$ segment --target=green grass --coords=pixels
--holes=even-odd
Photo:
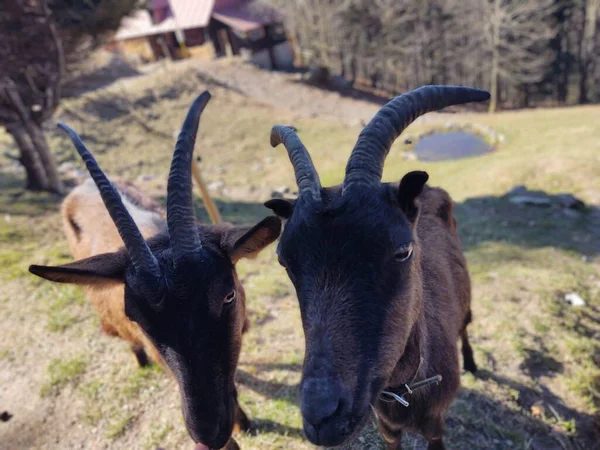
[[[15,357],[14,350],[7,348],[3,348],[1,349],[0,350],[0,360],[14,361]]]
[[[149,391],[156,390],[157,386],[156,380],[160,377],[164,375],[158,365],[152,365],[147,367],[138,369],[125,379],[120,388],[121,394],[126,398],[134,398],[139,396],[144,391]]]
[[[539,437],[558,435],[587,449],[584,437],[600,408],[600,243],[597,205],[600,201],[600,106],[585,107],[486,114],[452,115],[452,121],[488,125],[507,137],[493,154],[456,161],[428,163],[404,160],[400,138],[387,159],[384,180],[393,181],[415,168],[429,171],[431,184],[447,189],[456,201],[456,215],[472,277],[474,321],[469,330],[481,375],[462,375],[463,390],[448,412],[446,437],[448,448],[490,449],[523,448]],[[22,193],[22,174],[10,172],[0,155],[0,279],[4,286],[0,301],[4,340],[0,352],[0,373],[7,381],[25,376],[44,396],[35,407],[46,408],[53,402],[69,410],[68,417],[53,415],[44,423],[38,443],[52,442],[47,436],[60,429],[82,444],[98,429],[96,445],[119,449],[143,447],[187,448],[192,444],[182,422],[177,384],[156,368],[138,370],[126,343],[99,334],[97,316],[80,289],[50,284],[27,273],[28,264],[60,264],[70,260],[59,214],[59,199],[44,194]],[[253,223],[270,213],[262,205],[273,188],[283,185],[294,187],[294,177],[286,152],[268,144],[268,131],[273,123],[294,123],[312,155],[324,185],[340,183],[347,158],[360,130],[329,119],[296,117],[293,112],[275,110],[218,87],[210,87],[214,96],[204,115],[197,146],[207,183],[223,179],[230,193],[217,200],[225,219],[237,223]],[[256,435],[235,436],[243,449],[313,449],[302,437],[302,425],[296,397],[304,350],[301,322],[293,287],[278,264],[273,245],[255,260],[240,262],[238,269],[246,291],[251,328],[245,337],[237,378],[241,405],[258,426]],[[83,135],[108,175],[133,181],[160,201],[164,198],[173,140],[148,134],[126,116],[99,120],[87,97],[67,100],[65,105],[94,119],[88,123],[66,120]],[[154,90],[156,100],[138,111],[150,117],[148,124],[169,135],[177,129],[194,95],[204,88],[190,71],[187,75],[164,73],[138,79],[130,89],[133,101]],[[502,196],[517,183],[552,193],[572,192],[594,207],[574,220],[555,209],[519,208]],[[61,161],[76,161],[67,138],[52,130],[48,140]],[[354,450],[382,448],[377,432],[370,426],[353,445]],[[587,306],[575,309],[563,300],[568,292],[579,292]],[[407,434],[405,448],[423,448],[423,440]],[[546,407],[543,417],[533,417],[530,406],[539,401]],[[436,124],[409,127],[406,134],[425,132]],[[200,218],[206,216],[199,200],[195,199]],[[81,422],[81,428],[64,426],[72,421]],[[165,96],[169,86],[177,86],[176,92]],[[139,174],[156,178],[138,181]],[[38,378],[33,374],[36,367],[43,368]],[[30,392],[16,392],[21,399]]]
[[[67,360],[59,359],[55,359],[50,362],[47,368],[48,378],[47,382],[41,387],[40,395],[45,396],[54,395],[58,395],[63,387],[69,384],[76,385],[86,369],[88,363],[85,358],[79,356]]]
[[[167,422],[163,422],[154,427],[146,439],[144,444],[144,448],[151,450],[155,450],[157,446],[161,446],[160,445],[170,433],[174,431],[174,427],[171,423]]]
[[[112,440],[116,439],[124,435],[128,427],[130,427],[134,420],[134,415],[128,411],[124,411],[120,409],[112,410],[109,416],[109,422],[107,426],[105,431],[105,435],[107,439]]]
[[[103,383],[99,380],[95,380],[79,385],[79,391],[83,395],[85,406],[85,408],[81,414],[81,418],[86,425],[93,426],[98,425],[102,418],[102,412],[98,405],[101,400],[101,393],[103,389]]]
[[[80,307],[86,304],[87,301],[80,289],[74,286],[61,286],[59,287],[51,285],[52,292],[49,309],[48,326],[49,331],[56,332],[62,332],[80,320]]]

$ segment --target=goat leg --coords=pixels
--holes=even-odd
[[[461,333],[462,346],[462,350],[464,369],[474,374],[476,373],[478,369],[474,359],[472,347],[471,347],[466,328]]]
[[[428,445],[427,450],[445,450],[445,448],[442,437],[441,439],[436,439],[428,441]]]
[[[236,441],[232,438],[230,438],[230,439],[223,449],[221,450],[240,450],[240,448]]]
[[[251,423],[247,416],[240,406],[236,398],[235,413],[234,432],[247,432],[251,431]]]
[[[386,441],[386,444],[385,449],[388,450],[402,450],[402,431],[399,431],[394,442],[390,442]]]
[[[148,356],[143,346],[139,344],[132,344],[131,349],[134,355],[139,366],[140,367],[145,367],[149,365],[150,363]]]
[[[462,342],[462,348],[463,362],[464,370],[470,372],[474,374],[477,372],[477,366],[474,360],[473,351],[469,341],[467,327],[472,320],[472,314],[469,309],[466,316],[463,327],[460,333],[460,337]]]
[[[428,450],[446,450],[443,442],[444,425],[444,421],[442,416],[434,417],[430,416],[423,421],[420,426],[422,435],[428,440]]]
[[[402,428],[398,427],[394,427],[387,423],[381,420],[377,420],[378,429],[383,437],[386,445],[386,450],[402,450]]]

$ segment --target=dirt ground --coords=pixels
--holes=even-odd
[[[407,130],[411,134],[449,120],[493,127],[507,138],[493,154],[456,161],[428,163],[406,159],[401,138],[387,160],[384,178],[391,181],[416,168],[429,171],[431,184],[445,187],[457,202],[457,217],[473,281],[475,320],[470,331],[480,375],[463,374],[463,388],[447,414],[446,441],[449,449],[600,449],[600,159],[600,107],[585,107],[486,114],[434,114]],[[100,334],[97,316],[79,289],[42,282],[27,273],[28,264],[55,264],[70,261],[58,214],[61,198],[22,191],[24,172],[11,160],[0,155],[0,409],[13,417],[0,423],[0,449],[186,449],[193,445],[184,428],[176,384],[157,368],[138,369],[126,343]],[[106,70],[101,77],[79,79],[74,95],[64,101],[56,118],[76,128],[110,177],[131,180],[159,201],[164,201],[166,179],[176,132],[192,99],[206,88],[214,95],[202,119],[196,150],[205,176],[226,221],[249,224],[269,214],[262,204],[276,187],[295,185],[285,151],[268,146],[269,128],[276,123],[294,124],[311,152],[324,184],[339,183],[347,157],[363,123],[377,111],[379,105],[300,84],[297,75],[262,72],[235,60],[204,62],[193,61],[126,70]],[[247,293],[251,328],[245,339],[238,376],[241,403],[257,427],[255,435],[235,436],[243,449],[314,449],[304,438],[296,398],[304,349],[300,318],[293,290],[271,247],[257,259],[239,267]],[[509,202],[504,194],[517,184],[554,193],[571,192],[587,203],[587,210],[571,216],[556,208],[523,207]],[[48,137],[64,176],[72,186],[85,174],[67,139],[48,124]],[[379,435],[369,426],[349,448],[382,449]],[[565,302],[565,294],[577,292],[586,302],[577,308]],[[425,449],[422,439],[406,435],[406,448]],[[8,136],[0,134],[0,149],[17,152]],[[199,197],[197,215],[207,220]]]

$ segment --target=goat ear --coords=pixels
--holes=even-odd
[[[265,206],[270,209],[278,216],[285,219],[289,219],[293,212],[295,201],[286,199],[272,199],[264,203],[264,207]]]
[[[224,230],[221,239],[221,246],[225,248],[231,259],[234,264],[238,262],[241,258],[252,258],[257,257],[258,253],[278,238],[281,231],[281,220],[277,217],[271,216],[264,219],[256,225],[252,227],[234,227]]]
[[[91,286],[104,286],[117,283],[123,283],[126,269],[128,262],[128,257],[124,251],[123,252],[107,253],[94,256],[60,266],[47,266],[31,265],[28,270],[33,274],[45,279],[55,282]]]
[[[398,199],[400,207],[410,221],[414,222],[418,215],[418,207],[415,202],[416,198],[420,195],[429,177],[427,173],[423,171],[414,171],[408,173],[401,179],[398,190]]]

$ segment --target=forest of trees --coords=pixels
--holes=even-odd
[[[342,76],[351,82],[363,84],[392,93],[401,92],[425,84],[462,84],[482,87],[491,90],[493,97],[490,108],[517,108],[540,105],[587,103],[600,101],[600,0],[305,0],[277,1],[286,11],[288,31],[294,42],[303,65],[314,65],[328,69],[331,74]]]
[[[289,37],[293,40],[301,64],[319,67],[329,74],[341,76],[353,84],[384,91],[387,96],[427,84],[464,84],[490,89],[492,96],[490,110],[541,105],[580,104],[600,101],[600,0],[269,0],[280,5],[286,13]],[[19,160],[26,169],[28,189],[62,192],[62,185],[44,135],[42,123],[53,115],[61,100],[61,85],[66,68],[81,62],[89,51],[102,43],[107,34],[117,29],[123,17],[148,4],[147,0],[0,0],[0,123],[12,136],[20,151]]]

